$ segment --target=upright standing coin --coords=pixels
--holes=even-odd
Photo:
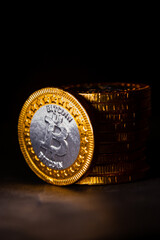
[[[22,152],[26,161],[30,167],[40,178],[49,183],[56,185],[67,185],[75,182],[86,172],[90,165],[93,156],[94,146],[94,136],[92,126],[88,115],[85,110],[75,97],[65,91],[55,88],[44,88],[32,94],[25,103],[20,113],[18,125],[18,136],[21,149]]]

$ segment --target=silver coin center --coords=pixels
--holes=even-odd
[[[33,148],[35,153],[40,160],[47,166],[53,169],[57,170],[61,170],[65,169],[74,163],[78,155],[80,147],[80,137],[78,128],[76,123],[74,119],[68,111],[62,107],[58,105],[54,104],[49,104],[39,108],[34,115],[31,121],[30,130],[30,137]]]

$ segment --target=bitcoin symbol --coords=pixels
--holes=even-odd
[[[66,128],[62,127],[61,125],[63,121],[63,117],[54,113],[53,114],[52,118],[48,116],[45,116],[44,121],[45,121],[47,125],[46,132],[45,136],[44,141],[40,141],[41,143],[41,148],[45,149],[45,155],[50,158],[53,159],[55,158],[55,155],[59,156],[63,156],[67,153],[68,145],[67,141],[66,140],[68,136],[68,132],[67,132]]]

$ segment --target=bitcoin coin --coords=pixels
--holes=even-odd
[[[146,140],[142,141],[130,142],[118,142],[120,143],[114,142],[99,142],[96,147],[98,148],[98,152],[101,153],[120,153],[132,151],[136,151],[141,148],[145,147],[146,143]]]
[[[144,118],[149,118],[151,114],[151,108],[149,108],[136,112],[132,111],[127,113],[128,112],[123,113],[113,112],[107,112],[104,110],[103,109],[95,111],[95,115],[98,121],[103,122],[105,122],[107,119],[108,123],[109,121],[117,123],[127,121],[138,121]]]
[[[112,153],[108,154],[106,153],[100,154],[100,153],[95,156],[92,161],[92,164],[104,165],[113,163],[124,162],[130,162],[134,161],[138,159],[140,159],[146,155],[146,147],[144,147],[136,151],[132,151],[119,153]]]
[[[115,174],[119,173],[126,172],[138,169],[142,167],[143,167],[144,164],[146,160],[146,158],[147,157],[143,156],[140,158],[135,159],[132,161],[126,161],[128,162],[121,161],[117,163],[111,163],[100,165],[96,163],[97,164],[91,166],[88,171],[88,176],[108,174],[109,173],[115,173]]]
[[[91,122],[88,115],[85,110],[75,97],[65,91],[55,88],[44,88],[32,94],[25,103],[20,114],[18,124],[18,136],[21,149],[25,159],[29,166],[40,178],[49,183],[57,185],[67,185],[75,182],[85,173],[91,164],[94,148],[94,136]]]
[[[102,103],[92,103],[92,106],[99,111],[103,111],[111,113],[119,113],[132,112],[141,111],[139,110],[150,108],[151,106],[151,100],[149,99],[137,102],[136,101],[128,103],[127,104],[123,102],[113,103],[104,102]]]
[[[139,141],[143,140],[142,141],[148,137],[149,133],[149,127],[136,131],[126,132],[117,132],[119,131],[111,132],[105,132],[101,131],[97,132],[96,137],[98,142],[102,141],[111,142],[128,142]]]
[[[73,92],[77,92],[85,98],[90,102],[94,103],[103,102],[107,102],[111,101],[112,102],[121,101],[125,102],[132,101],[138,101],[145,98],[150,98],[151,94],[150,86],[145,84],[124,83],[121,83],[118,82],[114,83],[95,83],[97,84],[91,83],[89,84],[65,86],[64,88],[68,90]]]
[[[136,170],[128,172],[122,173],[116,173],[118,174],[112,173],[112,174],[110,173],[102,175],[92,176],[87,176],[87,175],[82,177],[76,184],[85,185],[99,185],[114,184],[121,183],[130,182],[142,179],[142,178],[147,177],[148,172],[149,168],[150,167],[146,164],[143,168]]]
[[[134,121],[112,122],[114,121],[101,124],[97,124],[96,126],[96,130],[99,132],[109,133],[116,132],[129,132],[141,130],[143,128],[149,128],[150,124],[150,123],[149,119],[144,119],[142,118],[141,120],[137,121],[134,120]]]
[[[93,104],[97,103],[116,104],[125,104],[123,105],[131,104],[131,103],[135,105],[139,102],[143,104],[145,101],[149,101],[151,100],[151,96],[150,92],[148,93],[142,93],[139,95],[135,94],[135,91],[133,91],[135,95],[133,95],[133,93],[131,97],[131,92],[130,93],[126,92],[109,93],[107,92],[99,93],[101,92],[94,92],[94,91],[91,93],[83,93],[79,92],[80,95],[84,97],[87,101],[92,103]]]

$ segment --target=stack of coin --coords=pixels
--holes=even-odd
[[[91,117],[95,135],[95,153],[90,167],[86,174],[76,183],[81,184],[104,184],[124,182],[131,181],[143,177],[148,169],[148,166],[146,162],[146,144],[149,131],[149,119],[151,112],[151,94],[150,87],[144,84],[124,83],[101,83],[97,84],[90,84],[71,86],[65,89],[78,94],[85,99],[92,112]]]

